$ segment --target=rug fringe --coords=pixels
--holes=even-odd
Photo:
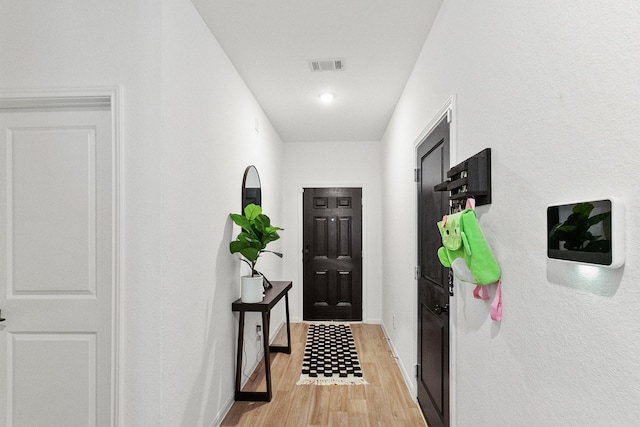
[[[342,325],[350,327],[354,322],[342,321],[309,321],[305,322],[309,327],[314,325],[319,326],[319,325],[326,326],[340,326]]]
[[[296,385],[318,385],[322,386],[331,385],[367,385],[369,384],[365,379],[360,377],[352,378],[315,378],[304,376],[302,375]]]

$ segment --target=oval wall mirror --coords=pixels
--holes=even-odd
[[[261,206],[261,186],[259,174],[255,166],[251,165],[246,168],[243,179],[242,188],[242,207],[241,212],[244,212],[244,208],[251,203]]]

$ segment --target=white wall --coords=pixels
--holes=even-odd
[[[25,2],[0,1],[0,86],[4,89],[32,89],[121,85],[124,93],[123,113],[123,175],[125,190],[122,199],[124,214],[122,225],[124,229],[122,279],[124,304],[121,311],[124,323],[122,365],[124,372],[122,417],[127,425],[158,425],[160,418],[161,390],[161,355],[158,351],[160,340],[160,228],[159,144],[160,136],[160,5],[153,1],[130,2],[122,0],[108,2],[67,0],[52,2],[42,0]]]
[[[474,300],[468,287],[456,290],[454,324],[457,335],[457,407],[454,415],[459,426],[566,425],[614,426],[635,424],[640,416],[640,359],[639,266],[640,250],[634,243],[640,236],[634,213],[639,207],[634,177],[638,168],[640,124],[640,4],[630,1],[597,4],[574,1],[467,2],[452,0],[445,1],[383,139],[383,188],[384,258],[383,283],[395,279],[396,288],[383,288],[383,322],[390,327],[392,315],[415,305],[415,283],[412,276],[416,250],[406,251],[406,239],[414,235],[414,186],[411,179],[416,138],[452,93],[457,95],[457,158],[458,162],[488,146],[493,150],[493,204],[478,209],[481,224],[503,270],[504,319],[500,324],[490,321],[488,303]],[[618,270],[597,269],[590,274],[572,266],[546,261],[546,206],[557,202],[620,195],[627,200],[626,265]],[[415,321],[402,317],[408,333],[395,333],[393,340],[405,368],[415,364]]]
[[[297,320],[302,320],[302,195],[299,191],[303,188],[324,187],[363,187],[363,320],[372,323],[380,323],[382,302],[381,297],[383,283],[381,279],[381,209],[380,142],[331,142],[319,143],[297,142],[285,144],[283,191],[284,195],[283,209],[287,238],[285,244],[284,272],[286,279],[294,279],[294,287],[291,292],[291,316]]]
[[[233,232],[228,213],[239,211],[242,175],[247,164],[256,165],[262,177],[264,208],[276,224],[282,221],[281,200],[282,143],[251,94],[188,0],[142,1],[110,1],[64,0],[53,2],[39,0],[28,2],[0,2],[0,90],[109,86],[120,85],[123,90],[122,167],[123,172],[122,359],[122,426],[207,426],[220,418],[233,398],[237,317],[231,313],[231,302],[239,296],[240,263],[227,250]],[[282,265],[279,259],[265,261],[260,270],[281,275]],[[249,340],[246,360],[256,360],[256,340]],[[281,323],[283,315],[276,312],[272,324]],[[260,124],[260,133],[253,130],[256,118]],[[251,325],[258,317],[248,317],[247,324]]]
[[[232,228],[229,212],[240,212],[242,174],[249,164],[255,165],[261,175],[263,191],[263,208],[275,224],[282,220],[280,178],[282,167],[282,143],[250,92],[189,0],[170,0],[163,2],[162,41],[162,234],[163,392],[162,423],[167,426],[192,426],[209,425],[228,404],[233,394],[237,316],[232,314],[230,305],[239,295],[239,261],[229,253],[229,243],[239,231]],[[258,315],[247,315],[246,360],[250,365],[255,359],[256,341],[254,323],[260,319]],[[281,274],[282,264],[277,258],[270,263],[265,256],[257,265],[268,276]],[[259,133],[255,129],[255,119],[260,122]],[[280,241],[273,244],[277,251]]]

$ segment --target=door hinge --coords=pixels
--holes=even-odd
[[[421,274],[421,268],[420,266],[416,266],[414,270],[414,279],[417,280],[420,278]]]
[[[414,182],[419,183],[420,181],[420,169],[416,168],[415,170],[414,168]]]
[[[447,123],[451,123],[452,119],[452,110],[450,109],[448,109],[446,113]]]
[[[415,378],[419,378],[419,364],[416,364],[415,367]]]

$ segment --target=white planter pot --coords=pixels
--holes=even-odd
[[[261,276],[241,276],[241,301],[244,303],[254,303],[261,302],[264,296],[263,277]]]

